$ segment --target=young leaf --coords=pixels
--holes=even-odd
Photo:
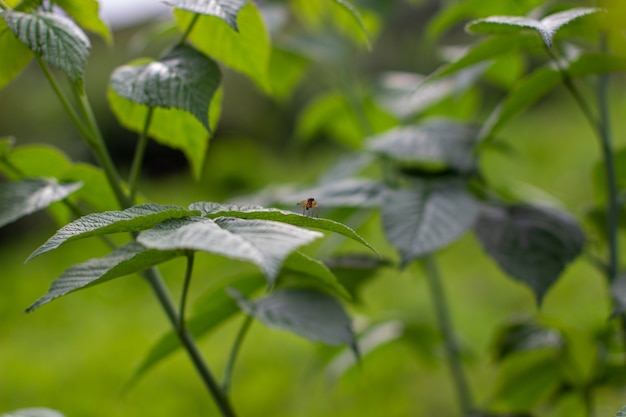
[[[283,264],[283,273],[294,277],[291,279],[285,279],[281,276],[280,281],[280,285],[284,286],[285,284],[292,287],[310,286],[331,292],[347,300],[352,298],[350,294],[325,264],[299,251],[293,251],[285,260]]]
[[[103,258],[95,258],[73,266],[68,269],[58,278],[52,284],[48,292],[29,307],[26,311],[30,312],[54,299],[75,291],[120,277],[145,270],[153,266],[183,255],[183,251],[168,251],[150,250],[136,242],[132,242],[118,249]]]
[[[229,293],[234,297],[242,310],[261,321],[267,326],[289,331],[295,333],[312,341],[321,341],[330,345],[337,345],[346,344],[356,349],[356,340],[352,327],[350,319],[339,302],[325,293],[309,289],[288,289],[278,290],[266,297],[259,300],[251,301],[234,289],[230,289]]]
[[[224,63],[231,68],[249,77],[254,81],[266,92],[270,92],[268,70],[271,51],[271,42],[259,11],[252,2],[248,2],[238,13],[239,32],[234,32],[230,26],[223,20],[214,16],[200,15],[189,37],[192,43],[205,54]],[[186,30],[195,14],[181,10],[175,10],[175,17],[178,25],[182,30]]]
[[[63,414],[55,410],[44,408],[36,407],[38,408],[34,408],[22,409],[11,411],[7,413],[3,413],[0,417],[64,417]]]
[[[87,30],[91,31],[101,36],[108,44],[112,44],[112,35],[106,23],[99,17],[99,3],[95,0],[52,0],[58,5],[81,26]]]
[[[167,0],[164,2],[178,9],[185,10],[195,13],[214,16],[220,18],[236,31],[238,32],[237,20],[237,16],[240,10],[247,2],[247,0]]]
[[[413,187],[408,189],[391,190],[387,193],[382,210],[382,221],[385,234],[388,240],[400,253],[403,266],[420,257],[444,247],[452,243],[473,226],[479,210],[478,204],[466,189],[463,181],[456,179],[425,180],[415,181]]]
[[[118,95],[131,101],[152,107],[171,108],[176,108],[187,111],[196,117],[210,133],[210,129],[208,116],[209,108],[212,98],[219,86],[221,74],[216,62],[188,46],[179,44],[158,61],[136,66],[126,65],[115,70],[111,77],[111,87]]]
[[[47,207],[54,202],[62,200],[80,188],[83,184],[79,182],[64,184],[59,184],[55,180],[39,179],[29,179],[19,182],[10,182],[0,185],[0,227]]]
[[[603,9],[595,8],[575,8],[550,15],[540,20],[540,21],[519,16],[493,16],[483,19],[479,19],[469,23],[467,26],[467,31],[478,33],[517,33],[522,30],[529,29],[536,31],[541,37],[543,41],[548,48],[552,47],[554,35],[564,26],[581,17],[601,12]]]
[[[585,235],[575,219],[566,213],[552,209],[527,205],[516,205],[514,206],[484,206],[481,210],[475,229],[478,237],[484,249],[499,265],[507,273],[530,287],[540,303],[548,289],[556,282],[566,266],[578,256],[582,250],[585,242]]]
[[[3,62],[0,66],[0,89],[10,82],[26,67],[32,58],[32,53],[28,47],[13,34],[4,20],[0,18],[0,62]]]
[[[375,249],[353,230],[341,223],[328,219],[310,217],[301,215],[288,211],[271,208],[266,208],[259,206],[243,206],[227,204],[222,204],[210,202],[198,202],[190,205],[188,209],[201,211],[205,217],[209,218],[226,217],[234,217],[244,219],[256,219],[280,222],[302,227],[311,227],[337,233],[352,239],[366,246],[376,253]]]
[[[120,211],[112,211],[88,214],[68,224],[59,230],[46,242],[37,249],[28,257],[27,261],[41,254],[52,250],[67,242],[98,235],[145,230],[168,219],[197,215],[197,211],[189,210],[176,206],[165,206],[151,203],[136,206]]]
[[[427,123],[421,126],[412,126],[397,128],[372,138],[368,141],[368,149],[374,152],[402,165],[411,167],[428,166],[451,168],[461,172],[469,172],[475,169],[476,163],[473,153],[473,147],[476,141],[478,132],[476,127],[441,121]]]
[[[81,83],[83,78],[90,47],[89,40],[79,27],[68,18],[48,13],[37,13],[31,14],[5,10],[1,14],[13,33],[17,37],[33,51],[42,57],[45,62],[64,71],[75,83]]]

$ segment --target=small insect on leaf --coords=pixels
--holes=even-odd
[[[300,201],[296,204],[302,206],[302,214],[305,215],[313,217],[312,216],[313,211],[315,213],[315,217],[319,217],[318,214],[318,206],[317,202],[314,198],[310,197],[310,198],[303,200]]]

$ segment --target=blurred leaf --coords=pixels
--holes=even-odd
[[[65,154],[57,148],[47,145],[29,145],[25,146],[20,146],[13,149],[5,156],[10,165],[19,171],[20,177],[60,177],[64,171],[71,167],[71,162]],[[0,164],[0,168],[11,178],[16,178],[15,173],[8,170]]]
[[[333,0],[333,3],[340,6],[340,8],[347,12],[353,22],[358,26],[361,37],[363,39],[368,50],[371,50],[371,42],[369,34],[367,28],[361,15],[358,9],[348,0]]]
[[[519,54],[513,54],[504,54],[495,60],[493,62],[488,68],[485,73],[485,78],[506,90],[511,90],[517,81],[523,76],[525,68],[525,64],[522,58]]]
[[[366,255],[342,255],[324,261],[327,267],[331,270],[343,287],[347,289],[352,298],[357,299],[358,297],[357,293],[361,287],[378,274],[381,268],[387,267],[391,266],[391,261]]]
[[[247,3],[247,0],[166,0],[165,3],[179,9],[199,14],[214,16],[221,19],[229,25],[233,30],[238,31],[237,20],[237,16],[242,7]]]
[[[598,201],[606,201],[606,191],[607,185],[605,169],[605,163],[603,160],[599,160],[593,167],[593,185]],[[626,190],[626,148],[615,149],[613,153],[613,162],[615,170],[617,186],[618,190]]]
[[[624,406],[616,413],[614,417],[626,417],[626,406]]]
[[[285,279],[281,276],[279,282],[281,286],[288,285],[291,287],[298,287],[307,286],[330,292],[333,294],[348,300],[352,298],[350,294],[338,280],[328,267],[322,262],[310,257],[299,251],[293,251],[285,260],[283,264],[283,273],[290,272],[294,278],[289,280]]]
[[[3,62],[0,66],[0,90],[10,82],[28,65],[32,58],[32,53],[28,47],[13,34],[4,20],[0,18],[0,62]]]
[[[328,178],[326,182],[318,186],[296,192],[289,193],[285,196],[280,196],[278,201],[282,204],[291,205],[295,206],[296,202],[310,197],[314,197],[318,203],[318,207],[322,210],[326,207],[344,207],[371,208],[380,206],[383,201],[383,195],[386,190],[385,185],[380,182],[367,179],[338,177],[334,179]]]
[[[253,263],[260,267],[270,284],[274,282],[285,258],[292,252],[301,246],[309,243],[324,235],[320,233],[278,222],[259,220],[248,220],[231,217],[220,217],[214,220],[201,217],[190,217],[182,219],[172,219],[157,225],[153,228],[139,234],[137,241],[147,247],[162,250],[189,250],[202,251]]]
[[[280,101],[285,101],[293,94],[296,87],[302,78],[309,63],[307,59],[299,55],[286,50],[275,47],[272,50],[268,73],[272,94],[273,97]]]
[[[205,294],[201,296],[196,304],[196,311],[192,317],[187,320],[187,328],[193,337],[197,339],[207,334],[240,312],[235,300],[225,292],[228,287],[235,288],[241,293],[248,296],[263,288],[265,281],[260,273],[238,276],[223,280],[211,287]],[[171,330],[166,333],[153,347],[137,369],[127,386],[135,385],[144,374],[181,347],[179,339],[175,332]]]
[[[11,411],[7,413],[3,413],[0,417],[64,417],[64,415],[58,411],[46,408],[30,408],[26,409],[22,409]]]
[[[47,207],[54,202],[62,200],[82,186],[82,183],[76,183],[60,184],[51,179],[29,179],[18,182],[11,182],[0,184],[0,227]]]
[[[171,50],[159,60],[148,64],[135,66],[127,65],[117,68],[111,76],[111,87],[119,96],[137,103],[146,105],[150,107],[175,108],[187,111],[196,117],[210,133],[210,128],[208,115],[210,103],[219,85],[221,78],[220,70],[214,61],[186,45],[180,45]]]
[[[599,53],[584,53],[568,65],[567,70],[570,75],[576,77],[582,77],[599,74],[614,72],[621,72],[626,71],[626,58],[617,56]]]
[[[42,57],[44,61],[56,68],[63,70],[75,83],[82,83],[85,68],[90,48],[89,40],[79,27],[68,18],[50,13],[42,13],[30,14],[6,10],[1,13],[12,33],[33,51]]]
[[[110,45],[112,42],[112,36],[107,24],[99,17],[99,3],[95,0],[54,0],[52,1],[58,5],[82,27],[99,35]]]
[[[351,321],[340,303],[334,298],[322,292],[310,289],[286,289],[278,290],[259,300],[250,301],[235,289],[229,289],[229,293],[234,297],[242,310],[263,322],[266,326],[289,331],[315,342],[320,341],[330,345],[338,345],[345,344],[357,349],[355,336],[352,330]]]
[[[626,312],[626,274],[620,274],[611,284],[611,293],[614,304],[614,309],[612,313],[611,312],[611,317],[616,317]]]
[[[59,230],[46,242],[37,249],[28,257],[27,261],[41,254],[57,248],[66,242],[98,235],[146,230],[163,221],[169,219],[198,215],[197,211],[189,210],[176,206],[167,206],[152,203],[135,206],[121,211],[112,211],[88,214],[68,224]]]
[[[78,290],[95,285],[120,277],[141,271],[184,254],[182,251],[163,251],[147,249],[137,242],[131,242],[117,249],[105,257],[101,258],[95,258],[68,268],[62,275],[53,282],[48,292],[25,310],[29,312],[57,298]]]
[[[222,19],[212,16],[203,15],[199,17],[189,37],[195,46],[202,52],[225,64],[235,70],[251,78],[266,92],[270,93],[270,87],[268,71],[271,53],[271,45],[269,36],[259,12],[253,2],[248,2],[241,10],[238,16],[239,32],[234,32],[230,26]],[[177,23],[182,30],[186,29],[195,15],[187,11],[176,10],[175,15]]]
[[[563,336],[558,330],[544,326],[532,320],[526,319],[521,320],[517,320],[513,323],[509,323],[499,330],[493,344],[494,356],[497,361],[501,361],[514,354],[525,351],[551,348],[560,353],[564,344]]]
[[[436,121],[417,126],[400,127],[371,138],[368,142],[367,146],[369,150],[389,159],[403,166],[418,167],[451,168],[463,173],[472,172],[476,167],[476,161],[473,152],[473,148],[477,138],[478,131],[475,127],[447,121]]]
[[[557,389],[562,382],[556,353],[551,350],[535,350],[516,354],[508,359],[500,366],[495,382],[493,397],[490,408],[497,412],[528,412],[549,398]]]
[[[7,157],[9,153],[12,149],[15,144],[15,138],[10,136],[6,136],[8,137],[0,137],[0,161],[1,161]]]
[[[579,255],[585,243],[585,234],[575,219],[566,213],[552,209],[527,205],[515,205],[513,206],[483,206],[476,227],[476,233],[484,249],[506,273],[530,287],[540,304],[548,289],[556,282],[567,265]]]
[[[382,210],[382,219],[384,231],[388,240],[400,253],[403,266],[418,258],[442,248],[454,242],[474,225],[479,210],[477,203],[466,189],[464,182],[456,178],[451,179],[421,180],[414,181],[412,188],[391,190],[387,193]]]
[[[118,207],[116,198],[102,169],[85,163],[78,163],[73,165],[61,174],[60,180],[65,181],[80,181],[84,185],[72,196],[82,202],[87,203],[91,208],[98,212],[114,210]]]
[[[223,204],[208,202],[193,203],[189,207],[190,210],[197,210],[201,212],[203,216],[210,218],[227,217],[234,217],[244,219],[256,219],[280,222],[302,227],[311,227],[337,233],[352,239],[366,246],[376,253],[375,249],[371,246],[353,230],[341,223],[329,219],[308,217],[288,211],[258,206],[246,206],[227,204]]]
[[[547,16],[540,20],[533,19],[519,16],[491,16],[484,19],[475,20],[467,25],[467,30],[471,32],[480,33],[498,34],[505,33],[519,33],[520,31],[530,29],[535,31],[542,37],[543,41],[548,48],[552,47],[554,36],[560,28],[584,16],[598,13],[603,10],[599,8],[584,8],[574,8]]]
[[[204,126],[196,118],[186,111],[175,109],[154,108],[148,135],[163,145],[182,150],[191,165],[193,174],[196,179],[200,178],[208,146],[209,136]],[[112,110],[121,124],[128,129],[138,132],[142,132],[149,109],[148,107],[122,98],[109,88],[108,98]],[[208,115],[211,131],[214,131],[221,113],[221,105],[222,89],[218,89],[211,102]]]

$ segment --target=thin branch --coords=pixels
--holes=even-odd
[[[179,310],[179,325],[178,323],[179,330],[185,329],[185,315],[188,292],[190,286],[194,263],[194,252],[190,252],[187,256],[187,265],[183,285],[181,295],[180,305]]]
[[[226,366],[223,379],[222,388],[223,392],[228,395],[234,367],[238,353],[239,352],[244,339],[253,321],[253,317],[247,314],[238,333],[232,347]]]
[[[183,45],[186,41],[186,40],[192,31],[200,16],[201,15],[196,13],[187,27],[181,38],[178,43],[178,45]]]
[[[148,141],[148,132],[152,119],[154,108],[150,107],[146,116],[145,122],[136,147],[133,161],[129,178],[129,200],[134,204],[135,199],[138,187],[139,178]]]

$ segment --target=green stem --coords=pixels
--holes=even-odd
[[[178,43],[178,45],[183,45],[193,29],[198,20],[200,16],[200,14],[195,14],[190,23],[187,27],[181,38]]]
[[[192,337],[184,327],[180,327],[180,320],[173,301],[170,296],[169,292],[155,268],[152,268],[144,272],[144,276],[151,286],[156,296],[164,310],[171,324],[176,331],[179,338],[206,387],[215,400],[218,407],[223,417],[237,417],[229,401],[209,369]]]
[[[447,362],[454,382],[461,411],[464,416],[469,415],[473,408],[471,395],[470,391],[460,358],[460,350],[454,336],[454,333],[447,303],[439,272],[433,255],[427,255],[422,260],[422,262],[429,287],[434,304],[436,317],[439,329],[444,340],[444,344]]]
[[[1,8],[5,10],[11,10],[11,8],[4,0],[0,0],[0,8]]]
[[[185,314],[187,297],[192,275],[194,262],[194,252],[190,252],[187,256],[187,266],[183,285],[182,289],[181,296],[179,311],[179,329],[185,329]]]
[[[230,388],[230,384],[234,367],[238,353],[240,349],[244,339],[253,321],[253,317],[247,314],[238,333],[232,347],[226,366],[222,386],[222,391],[227,395]]]
[[[138,183],[144,157],[148,141],[148,132],[154,111],[154,107],[150,107],[147,114],[142,131],[137,144],[129,178],[129,190],[130,188],[129,197],[130,201],[134,204],[135,199],[138,188]]]

